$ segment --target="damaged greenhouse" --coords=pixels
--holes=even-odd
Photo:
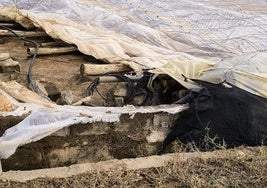
[[[267,145],[267,3],[255,0],[217,2],[211,1],[123,1],[119,0],[109,1],[70,0],[50,1],[23,1],[17,2],[2,0],[0,4],[0,136],[0,159],[4,173],[13,170],[28,170],[59,167],[119,159],[139,158],[176,152],[171,149],[174,140],[185,144],[192,143],[201,151],[208,151],[239,146],[256,146]],[[241,10],[236,7],[248,7]]]

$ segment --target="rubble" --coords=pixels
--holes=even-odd
[[[19,62],[18,62],[11,59],[8,53],[1,53],[0,56],[0,80],[4,81],[15,80],[17,78],[17,74],[21,73],[20,72],[20,67],[21,69]]]

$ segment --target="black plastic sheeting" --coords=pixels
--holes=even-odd
[[[227,148],[243,145],[252,146],[263,145],[267,145],[267,99],[252,94],[232,85],[225,86],[226,83],[214,84],[209,83],[198,80],[193,80],[202,86],[202,89],[198,89],[188,90],[185,96],[177,102],[182,104],[189,103],[189,108],[181,113],[168,135],[163,143],[163,150],[173,141],[177,138],[184,143],[194,142],[200,149],[205,150],[214,149],[215,146],[225,144]],[[207,147],[207,136],[213,140],[209,147]]]

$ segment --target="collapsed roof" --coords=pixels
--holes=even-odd
[[[169,75],[187,88],[192,88],[198,85],[193,82],[185,82],[184,77],[199,79],[214,83],[226,81],[251,93],[267,98],[267,21],[267,9],[266,2],[258,0],[248,0],[240,1],[236,0],[218,1],[158,1],[149,0],[143,1],[127,1],[115,0],[111,1],[101,0],[96,1],[80,0],[39,1],[25,0],[19,2],[4,0],[0,2],[0,16],[18,22],[26,28],[39,27],[54,39],[59,39],[77,46],[80,52],[90,55],[109,63],[119,63],[127,65],[141,75],[142,69],[149,69],[153,73]],[[29,140],[17,141],[16,146],[12,146],[12,152],[0,151],[1,157],[9,157],[18,145],[25,144],[32,139],[28,136],[24,136]],[[17,130],[13,129],[0,138],[0,146],[8,143],[13,137],[7,135]],[[73,113],[70,117],[79,117],[80,113]],[[29,105],[30,110],[37,110],[41,109]],[[74,121],[64,124],[67,126],[78,122]],[[52,131],[48,130],[42,136],[46,135]],[[27,124],[31,121],[24,119]],[[54,106],[58,110],[65,110]]]
[[[5,0],[0,3],[1,8],[0,15],[7,17],[20,23],[28,28],[34,26],[40,27],[53,38],[62,40],[71,44],[75,44],[82,53],[93,56],[108,63],[119,63],[126,64],[135,70],[160,68],[156,72],[168,74],[185,86],[190,88],[190,84],[183,82],[182,74],[190,78],[198,78],[217,83],[225,80],[252,93],[262,96],[267,97],[266,76],[267,70],[266,66],[267,34],[267,11],[266,2],[253,0],[237,1],[173,1],[123,1],[119,0],[109,1],[104,0],[96,1],[61,0],[56,2],[50,0],[46,1],[21,1],[16,3]],[[243,54],[251,54],[243,56]]]

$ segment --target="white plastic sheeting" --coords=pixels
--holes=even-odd
[[[213,83],[220,83],[225,81],[234,85],[251,93],[267,98],[267,53],[255,52],[257,53],[251,53],[230,58],[224,58],[221,62],[216,64],[213,68],[203,73],[203,75],[199,77],[200,80],[204,80]]]
[[[31,142],[37,141],[63,128],[71,125],[97,122],[118,122],[121,114],[129,114],[133,118],[136,113],[145,113],[166,112],[170,114],[178,113],[183,110],[186,106],[176,105],[165,105],[153,107],[136,107],[132,106],[118,107],[100,107],[68,106],[60,106],[54,105],[54,107],[50,108],[39,105],[26,103],[20,103],[18,102],[0,89],[0,96],[8,96],[9,100],[7,101],[18,106],[14,111],[8,112],[0,112],[0,116],[12,115],[16,116],[29,113],[30,111],[30,115],[21,122],[15,126],[8,129],[0,139],[0,158],[7,158],[15,152],[17,147]]]
[[[196,87],[193,82],[185,82],[181,72],[183,73],[187,71],[190,73],[186,75],[190,78],[195,77],[201,80],[216,84],[218,83],[227,82],[256,95],[261,96],[267,99],[267,53],[261,52],[255,52],[228,58],[224,58],[216,64],[211,68],[206,70],[202,69],[203,71],[197,75],[193,75],[194,68],[193,63],[197,64],[198,62],[191,62],[187,64],[188,66],[184,67],[182,62],[176,63],[174,64],[170,63],[159,68],[155,71],[159,74],[165,73],[177,80],[183,85],[189,88]],[[199,67],[204,65],[200,63]]]
[[[126,40],[138,41],[144,44],[160,47],[163,54],[166,49],[176,52],[202,53],[226,56],[258,51],[267,51],[267,39],[266,35],[267,25],[267,4],[264,0],[260,1],[252,0],[225,0],[227,1],[197,0],[192,1],[188,0],[177,1],[173,0],[107,0],[61,0],[57,1],[47,0],[26,0],[18,1],[2,0],[1,6],[15,6],[22,10],[29,17],[41,26],[48,30],[49,28],[48,24],[55,25],[62,24],[62,26],[72,27],[72,24],[80,24],[80,26],[87,26],[87,29],[92,29],[93,36],[99,33],[103,35],[103,42],[107,42],[104,35],[106,34],[110,35],[110,42],[112,42],[112,34],[118,35]],[[61,19],[67,18],[75,23],[63,23]],[[86,39],[89,34],[82,33]],[[75,32],[81,28],[73,28]],[[51,18],[56,20],[53,24]],[[60,29],[64,30],[67,28],[63,27]],[[44,22],[48,22],[46,26]],[[119,45],[123,48],[126,47]]]
[[[267,90],[266,86],[267,80],[267,3],[263,0],[227,0],[223,1],[211,0],[156,0],[60,0],[56,1],[48,0],[23,0],[19,1],[1,0],[0,5],[0,16],[8,17],[21,23],[26,27],[31,27],[33,22],[35,26],[43,28],[47,34],[56,39],[60,39],[71,44],[75,44],[82,53],[91,55],[108,63],[121,63],[126,64],[138,71],[144,68],[152,69],[158,68],[155,72],[168,74],[187,87],[192,87],[190,84],[183,82],[182,74],[190,78],[199,78],[216,83],[226,80],[248,91],[267,98]],[[98,121],[117,121],[120,113],[134,113],[141,109],[132,110],[128,107],[118,108],[91,108],[87,107],[55,106],[51,109],[35,105],[17,103],[18,107],[14,113],[25,109],[32,112],[24,121],[7,131],[0,139],[0,158],[6,158],[12,154],[18,146],[40,139],[62,128],[73,124]],[[161,111],[172,109],[177,112],[182,108],[178,106],[173,108],[169,106],[156,110]],[[17,7],[15,11],[6,7]],[[145,110],[153,113],[153,108]]]
[[[224,1],[204,0],[191,1],[161,0],[110,0],[61,0],[57,1],[47,0],[28,0],[16,1],[2,0],[0,14],[6,14],[11,15],[11,10],[4,11],[7,6],[19,8],[12,15],[12,19],[23,22],[23,18],[44,29],[51,37],[63,40],[69,43],[77,45],[80,51],[85,54],[91,55],[108,63],[120,63],[127,64],[135,70],[160,68],[160,72],[171,76],[188,88],[195,87],[183,81],[182,74],[190,78],[199,78],[209,69],[213,69],[214,64],[221,63],[221,59],[239,56],[245,54],[252,54],[267,51],[267,3],[263,0],[228,0]],[[263,68],[253,72],[249,75],[245,73],[244,81],[239,84],[232,82],[236,85],[261,96],[266,97],[267,91],[260,91],[262,87],[247,88],[251,85],[244,83],[253,76],[260,74],[263,80],[267,80],[267,65],[262,65]],[[250,62],[246,58],[241,61]],[[231,71],[232,64],[227,69]],[[239,63],[243,64],[245,62],[236,62],[235,65]]]

